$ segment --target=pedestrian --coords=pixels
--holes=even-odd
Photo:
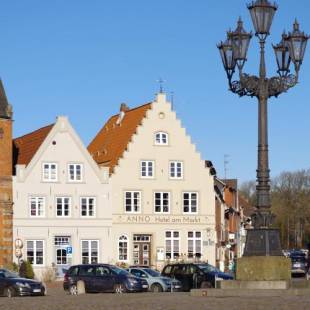
[[[22,259],[20,262],[19,270],[19,274],[22,278],[26,278],[27,270],[26,262]]]

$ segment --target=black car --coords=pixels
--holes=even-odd
[[[171,278],[175,278],[182,283],[182,287],[184,291],[188,291],[194,288],[200,288],[215,287],[215,282],[218,280],[231,280],[234,278],[230,275],[222,272],[218,269],[206,263],[177,263],[175,264],[169,264],[165,266],[162,272],[162,276],[167,276]]]
[[[10,271],[6,269],[0,269],[0,295],[9,297],[20,296],[32,296],[37,295],[42,296],[46,294],[46,290],[45,286],[41,282],[34,280],[20,277],[17,273]]]
[[[292,276],[306,276],[308,268],[307,263],[306,254],[301,251],[295,250],[289,253],[289,256],[291,260],[292,265],[291,270]]]
[[[148,290],[148,284],[146,280],[135,277],[125,270],[113,265],[103,264],[85,264],[83,265],[79,265],[71,266],[65,275],[63,284],[64,290],[69,291],[70,294],[74,295],[78,294],[78,281],[82,281],[85,288],[85,292],[113,292],[117,293],[130,292],[140,292]]]

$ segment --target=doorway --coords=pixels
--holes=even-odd
[[[151,264],[151,235],[143,234],[135,234],[133,237],[133,263],[134,265],[145,266],[150,266]]]

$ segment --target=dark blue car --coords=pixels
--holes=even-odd
[[[103,264],[86,264],[82,265],[71,266],[65,275],[63,284],[64,290],[69,291],[70,294],[74,295],[78,294],[78,281],[82,284],[85,289],[85,292],[92,292],[96,293],[103,292],[113,292],[117,293],[132,292],[140,292],[148,290],[148,285],[146,281],[133,276],[125,270],[113,265]]]
[[[215,287],[216,280],[232,280],[233,278],[231,275],[223,272],[209,264],[205,263],[178,263],[174,264],[169,264],[165,266],[162,272],[162,275],[172,278],[176,278],[178,280],[182,283],[182,287],[184,291],[188,291],[194,288],[200,288]]]

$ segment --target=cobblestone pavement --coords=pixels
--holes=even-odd
[[[143,309],[170,310],[178,310],[189,309],[193,310],[200,309],[209,309],[216,310],[227,309],[231,310],[240,309],[252,310],[253,309],[272,310],[293,309],[297,310],[310,309],[310,296],[293,296],[265,298],[248,298],[233,297],[225,298],[195,297],[189,296],[189,293],[147,293],[125,294],[121,295],[113,294],[89,294],[77,296],[71,296],[67,294],[59,287],[53,287],[48,289],[48,295],[43,297],[17,297],[10,299],[4,297],[0,297],[0,310],[54,310],[58,309],[65,310],[75,310],[120,309],[124,310],[131,309],[138,310]]]

